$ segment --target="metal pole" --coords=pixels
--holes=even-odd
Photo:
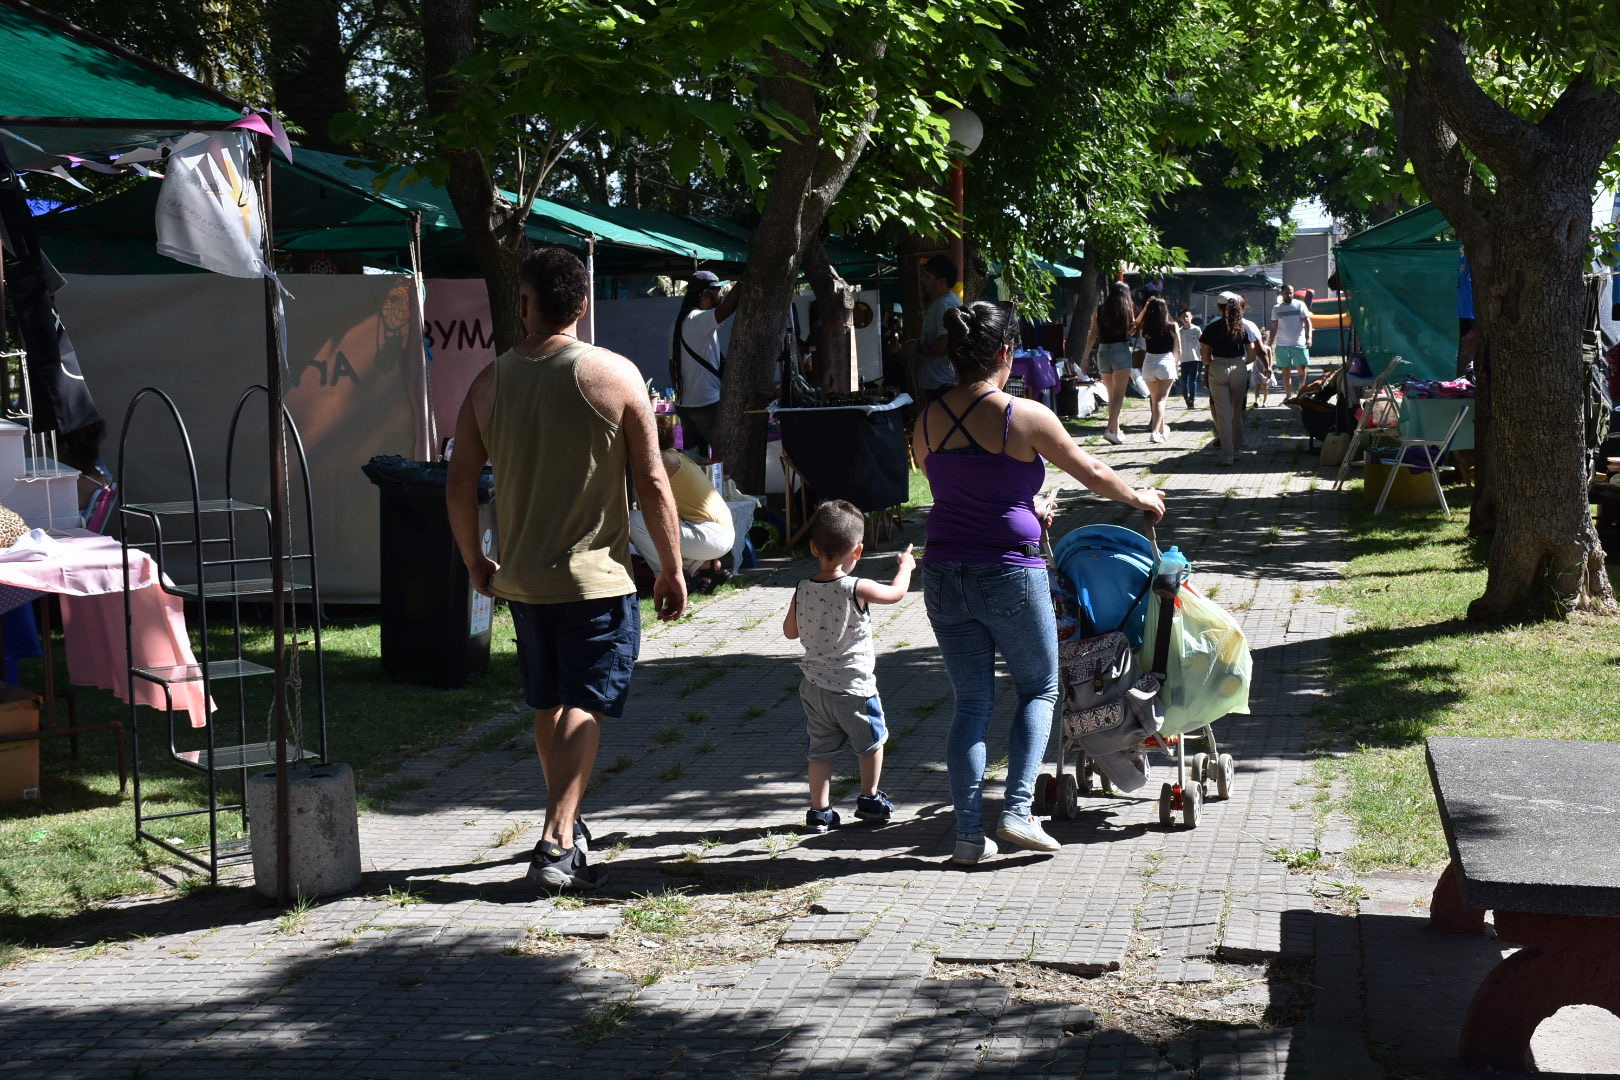
[[[263,258],[267,272],[263,282],[264,291],[267,362],[266,376],[269,443],[269,552],[271,576],[274,659],[273,720],[276,778],[277,902],[285,904],[291,901],[287,739],[288,715],[286,695],[287,663],[285,653],[286,636],[285,523],[287,478],[284,468],[286,443],[282,413],[284,392],[280,351],[280,309],[276,282],[269,272],[274,267],[274,246],[272,228],[271,139],[261,134],[254,139],[262,165],[259,172]]]
[[[949,247],[950,256],[956,266],[958,278],[957,289],[959,295],[963,295],[965,287],[964,247],[965,217],[965,168],[963,160],[958,156],[953,166],[951,174],[951,194],[954,211],[954,224],[955,230],[951,237]]]
[[[437,460],[439,450],[439,440],[433,408],[430,377],[424,348],[420,356],[421,366],[420,390],[413,408],[420,410],[420,423],[415,425],[420,435],[417,457],[421,460]],[[425,287],[422,252],[422,212],[418,210],[410,212],[410,254],[414,308],[412,315],[417,320],[417,329],[424,333],[426,328],[425,301]]]
[[[586,309],[583,341],[595,345],[595,308],[596,304],[595,291],[596,282],[594,264],[595,237],[591,237],[586,240],[587,246],[585,264],[589,286]]]

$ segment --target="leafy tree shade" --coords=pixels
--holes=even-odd
[[[268,39],[264,27],[267,0],[232,0],[228,4],[195,0],[179,3],[168,0],[39,0],[38,7],[61,16],[140,55],[183,72],[204,83],[249,102],[269,102],[271,88],[262,62]]]
[[[744,488],[762,485],[763,425],[754,412],[774,377],[793,280],[806,247],[829,218],[871,139],[884,139],[893,168],[868,170],[860,180],[861,206],[868,217],[928,213],[934,200],[898,177],[905,170],[945,171],[945,128],[936,115],[949,87],[966,87],[989,98],[1011,63],[995,34],[1010,0],[940,0],[923,7],[901,0],[801,0],[749,7],[745,19],[725,0],[678,0],[617,4],[587,0],[538,0],[492,8],[478,21],[472,0],[422,0],[430,121],[386,131],[359,115],[342,132],[367,131],[370,143],[405,153],[418,144],[431,152],[415,169],[446,183],[489,286],[497,348],[515,343],[515,267],[527,205],[577,141],[620,141],[626,133],[668,149],[666,169],[677,185],[706,167],[758,194],[759,221],[753,233],[722,403],[721,446]],[[603,187],[602,172],[569,170],[575,182]],[[517,201],[499,198],[494,184],[503,169]]]
[[[989,255],[1004,264],[1009,286],[1017,289],[1030,256],[1058,257],[1084,249],[1091,264],[1108,264],[1125,256],[1150,265],[1170,260],[1147,216],[1154,199],[1184,182],[1186,172],[1174,153],[1176,145],[1154,131],[1165,101],[1179,93],[1193,95],[1209,87],[1209,68],[1201,59],[1222,47],[1228,36],[1210,20],[1190,13],[1176,0],[1057,0],[1023,6],[1019,23],[1006,30],[1007,46],[1030,63],[1030,84],[1005,86],[997,102],[974,101],[985,122],[986,140],[968,163],[967,206],[970,234]]]
[[[1183,249],[1191,266],[1214,266],[1266,261],[1280,256],[1288,238],[1288,214],[1295,203],[1317,193],[1314,178],[1305,166],[1309,148],[1302,146],[1263,149],[1256,167],[1248,170],[1224,143],[1208,142],[1188,154],[1196,183],[1165,196],[1148,218],[1168,244]]]

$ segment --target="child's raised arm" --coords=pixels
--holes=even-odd
[[[785,637],[789,639],[797,639],[799,635],[796,613],[796,594],[791,602],[783,624],[783,632]]]
[[[912,553],[912,546],[908,545],[899,555],[897,572],[891,583],[886,585],[870,579],[862,578],[856,583],[856,598],[862,602],[869,604],[891,604],[899,602],[909,590],[910,578],[916,561]]]

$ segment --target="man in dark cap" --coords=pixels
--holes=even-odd
[[[723,361],[719,341],[719,326],[734,313],[739,298],[737,290],[722,291],[719,279],[712,272],[699,270],[690,277],[673,333],[670,373],[677,396],[677,411],[681,419],[685,450],[706,460],[712,452],[712,438],[719,407]]]
[[[935,400],[944,390],[956,385],[957,378],[948,358],[948,337],[945,324],[945,314],[949,309],[961,306],[961,301],[955,291],[958,270],[953,260],[942,254],[935,254],[923,262],[921,278],[923,295],[929,305],[924,316],[918,345],[917,383],[927,401]]]

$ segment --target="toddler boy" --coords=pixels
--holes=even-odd
[[[1258,349],[1258,356],[1252,363],[1250,384],[1255,393],[1255,404],[1260,407],[1269,406],[1269,392],[1273,382],[1273,358],[1271,350],[1262,342]]]
[[[856,801],[855,817],[877,823],[888,822],[895,806],[879,788],[886,731],[875,678],[875,655],[871,636],[869,604],[894,604],[906,595],[915,561],[909,545],[900,555],[897,573],[889,585],[851,575],[863,552],[864,521],[860,511],[845,500],[820,503],[812,533],[811,551],[821,562],[818,574],[799,583],[782,627],[786,638],[802,640],[805,648],[800,695],[807,719],[810,807],[806,814],[806,829],[819,833],[840,825],[840,816],[830,805],[830,784],[834,760],[847,744],[855,751],[859,765],[862,792]]]

